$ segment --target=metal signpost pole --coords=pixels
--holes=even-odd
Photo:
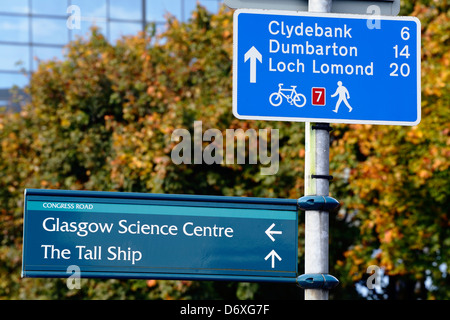
[[[306,121],[305,126],[305,195],[329,196],[329,132],[330,128],[328,124],[315,125]],[[305,212],[305,274],[328,274],[329,247],[328,243],[329,239],[329,211],[311,211],[309,210]],[[331,0],[309,0],[309,4],[308,11],[326,13],[331,11]],[[305,289],[305,300],[328,300],[328,289],[320,289]]]

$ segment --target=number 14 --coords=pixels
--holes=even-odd
[[[397,57],[402,56],[408,58],[409,58],[410,54],[409,53],[409,49],[408,45],[405,45],[401,51],[399,52],[398,44],[397,46],[396,44],[393,48],[395,52],[395,58],[399,58]]]

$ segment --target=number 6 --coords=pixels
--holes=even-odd
[[[401,38],[404,40],[408,40],[410,38],[409,29],[408,27],[403,27],[401,31]]]

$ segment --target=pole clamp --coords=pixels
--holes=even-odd
[[[333,276],[328,274],[324,274],[320,273],[321,274],[304,274],[297,277],[297,285],[304,289],[324,289],[329,290],[335,288],[339,284],[339,280]]]
[[[331,175],[318,175],[312,174],[311,177],[313,179],[322,179],[329,180],[329,181],[333,180],[333,176]]]
[[[317,123],[315,124],[314,124],[310,127],[314,130],[325,130],[329,132],[333,130],[331,126],[327,123]]]
[[[299,198],[297,202],[298,207],[302,210],[319,211],[326,211],[330,212],[336,210],[340,205],[339,201],[331,197],[327,196],[304,196]]]

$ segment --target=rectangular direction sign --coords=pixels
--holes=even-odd
[[[68,267],[74,265],[80,268],[81,278],[126,278],[255,281],[296,282],[297,273],[298,221],[297,200],[233,197],[176,195],[106,192],[26,189],[25,194],[23,264],[22,277],[70,277]]]
[[[322,14],[250,9],[238,9],[234,14],[233,97],[233,114],[240,119],[290,121],[400,125],[417,125],[421,120],[420,71],[420,21],[413,17],[386,17],[362,15]]]

